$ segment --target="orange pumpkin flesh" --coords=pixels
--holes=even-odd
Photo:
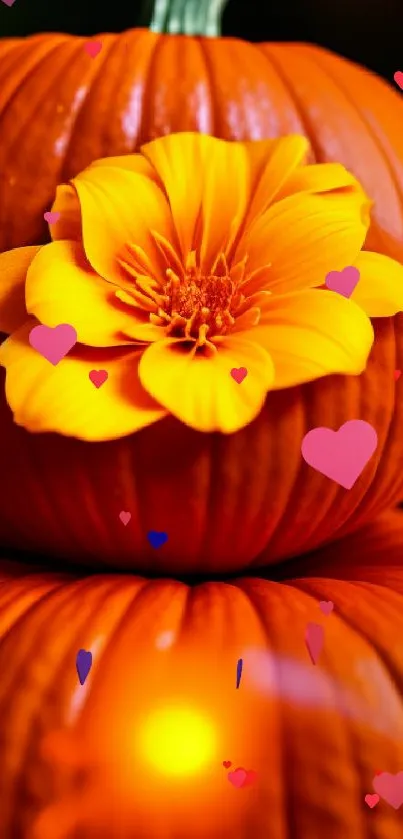
[[[1,821],[3,838],[63,839],[67,823],[87,838],[158,839],[162,836],[194,839],[303,837],[395,839],[401,838],[401,813],[381,800],[374,813],[363,803],[377,771],[398,772],[403,767],[403,651],[399,639],[403,632],[403,514],[389,513],[355,537],[342,540],[338,549],[345,565],[340,574],[325,548],[306,560],[307,570],[314,560],[314,577],[275,582],[249,578],[189,586],[172,580],[148,581],[134,576],[100,575],[85,578],[31,569],[4,561],[0,565],[0,669]],[[326,641],[317,665],[312,664],[303,641],[307,621],[324,625]],[[169,747],[155,721],[178,707],[188,714]],[[224,761],[258,772],[251,787],[238,790],[228,782]],[[93,667],[84,687],[79,686],[74,662],[79,648],[93,650]],[[326,618],[317,606],[320,600],[333,600],[335,610]],[[236,661],[242,656],[244,663],[240,688],[236,689]],[[182,774],[176,759],[184,754],[189,768]],[[154,720],[155,742],[145,733]],[[76,771],[81,773],[78,788],[74,787]]]
[[[114,442],[89,444],[55,435],[33,435],[16,426],[2,396],[0,407],[0,461],[7,480],[0,491],[0,545],[50,555],[89,565],[130,569],[147,574],[197,574],[212,575],[261,567],[310,550],[365,523],[403,497],[403,439],[400,431],[403,420],[403,384],[392,377],[395,366],[403,369],[403,315],[376,321],[376,344],[365,373],[359,377],[327,377],[309,385],[269,394],[264,409],[253,423],[234,435],[202,435],[170,418],[136,434]],[[321,425],[336,429],[348,420],[359,418],[373,424],[379,436],[378,449],[353,488],[347,491],[309,467],[301,456],[301,442],[308,430]],[[156,551],[146,538],[150,530],[167,532],[169,541]],[[121,511],[130,512],[132,517],[126,528],[118,518]]]

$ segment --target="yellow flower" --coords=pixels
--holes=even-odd
[[[51,227],[53,242],[42,247],[23,248],[0,255],[0,329],[11,336],[0,346],[0,362],[6,369],[6,395],[16,422],[33,432],[51,431],[94,441],[125,436],[170,414],[199,431],[233,433],[255,419],[270,390],[294,386],[330,374],[359,374],[364,370],[374,337],[370,317],[390,316],[403,309],[403,267],[387,257],[362,251],[369,224],[369,201],[356,179],[339,164],[303,165],[308,149],[306,139],[295,136],[255,143],[231,143],[198,134],[182,133],[161,138],[144,146],[139,154],[98,160],[57,191],[53,211],[60,212],[60,220]],[[68,322],[77,330],[78,344],[55,368],[28,344],[29,332],[39,322],[51,327]],[[326,273],[356,265],[361,277],[350,299],[324,288]],[[106,369],[110,378],[97,390],[88,378],[92,369]],[[249,375],[238,385],[231,376],[232,368],[246,367]]]

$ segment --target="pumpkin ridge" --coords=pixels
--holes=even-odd
[[[323,155],[316,141],[315,131],[312,126],[308,115],[301,104],[296,93],[295,89],[291,87],[282,67],[274,57],[271,48],[272,44],[258,43],[256,46],[274,70],[281,81],[285,92],[289,99],[304,129],[304,132],[311,146],[310,163],[323,162]]]
[[[326,58],[330,59],[329,64],[331,63],[331,57],[325,50],[323,56],[314,50],[301,46],[301,53],[307,56],[308,60],[327,77],[334,83],[356,113],[381,155],[385,164],[385,168],[389,171],[403,210],[403,194],[399,189],[398,182],[398,178],[393,167],[392,162],[389,158],[383,144],[381,136],[378,134],[379,126],[371,124],[361,107],[359,102],[354,100],[351,93],[337,74],[337,68],[330,69],[326,64],[321,62],[322,57],[326,63]],[[354,65],[355,69],[360,69]],[[336,70],[335,74],[332,70]]]
[[[138,131],[136,145],[138,150],[148,141],[167,132],[158,130],[156,133],[153,129],[153,114],[151,105],[154,101],[153,92],[154,88],[159,86],[156,83],[156,73],[155,69],[159,55],[164,46],[164,37],[157,34],[155,38],[154,46],[149,59],[144,87],[141,114],[141,119]],[[150,33],[148,31],[145,37],[149,37]],[[176,36],[169,36],[170,39]]]
[[[218,122],[217,118],[218,110],[214,94],[216,83],[213,67],[208,51],[208,38],[199,37],[197,41],[200,47],[201,54],[205,65],[207,86],[209,91],[211,128],[209,133],[216,137],[216,127]]]

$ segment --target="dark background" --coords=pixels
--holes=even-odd
[[[329,48],[374,70],[392,82],[395,70],[403,69],[403,0],[229,0],[224,16],[223,34],[236,36],[252,41],[307,41]],[[11,8],[0,2],[0,37],[22,36],[43,31],[59,31],[73,34],[92,35],[101,32],[118,32],[136,25],[139,0],[16,0]]]

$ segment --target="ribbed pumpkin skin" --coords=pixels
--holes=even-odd
[[[82,561],[154,573],[237,571],[273,562],[314,548],[370,519],[403,496],[402,381],[393,381],[394,368],[403,369],[402,327],[400,317],[376,324],[377,340],[367,372],[360,377],[322,379],[313,384],[269,396],[264,411],[251,426],[230,437],[200,435],[169,419],[129,438],[113,443],[89,445],[48,435],[33,436],[13,426],[2,396],[0,407],[0,460],[7,482],[0,491],[0,544]],[[315,47],[299,45],[251,45],[238,40],[159,36],[143,29],[118,35],[102,35],[102,52],[93,60],[84,52],[84,40],[59,34],[0,42],[0,248],[46,240],[43,211],[51,206],[56,184],[71,177],[95,158],[132,151],[148,139],[176,130],[193,129],[232,139],[272,137],[306,130],[316,160],[342,160],[361,180],[376,204],[367,246],[403,259],[403,225],[400,195],[403,176],[398,158],[403,158],[403,106],[401,98],[384,83],[363,70]],[[373,423],[379,436],[379,449],[356,486],[349,492],[317,474],[301,460],[300,445],[305,432],[316,426],[338,427],[345,421],[358,418]],[[147,542],[148,530],[166,531],[170,539],[156,552]],[[133,517],[126,529],[118,519],[120,510],[130,511]]]
[[[403,155],[403,102],[401,94],[367,71],[317,47],[299,44],[250,44],[240,40],[161,35],[140,29],[118,35],[104,34],[96,37],[102,41],[102,50],[94,60],[84,50],[85,39],[61,34],[43,34],[21,39],[7,39],[0,42],[0,250],[45,241],[48,235],[42,213],[52,205],[56,185],[70,178],[96,158],[132,152],[149,139],[174,131],[195,130],[232,140],[269,138],[297,132],[309,136],[316,161],[334,160],[342,162],[359,178],[375,203],[374,224],[367,247],[403,259],[402,161]]]
[[[0,544],[93,565],[132,569],[147,574],[214,574],[257,567],[302,554],[373,519],[375,515],[403,497],[403,382],[393,380],[395,366],[403,370],[403,315],[397,315],[395,328],[391,319],[376,321],[377,342],[366,371],[361,377],[328,377],[310,385],[269,395],[264,409],[252,424],[234,435],[202,435],[170,418],[132,436],[110,443],[90,444],[54,435],[32,435],[15,425],[2,396],[0,403],[0,462],[5,480],[0,487]],[[349,492],[309,467],[301,456],[301,441],[308,430],[321,425],[336,429],[348,420],[360,418],[369,422],[378,430],[379,447],[354,487]],[[146,534],[151,530],[167,532],[169,540],[157,550],[149,545]],[[118,518],[121,510],[132,513],[126,528]]]
[[[66,810],[73,827],[77,816],[83,832],[68,834],[89,839],[230,839],[341,839],[401,839],[401,812],[381,801],[374,812],[363,802],[376,771],[398,772],[403,767],[403,654],[400,639],[403,633],[402,516],[397,537],[386,542],[387,553],[369,557],[380,528],[372,527],[350,549],[348,539],[340,546],[351,582],[321,578],[327,575],[326,551],[316,557],[317,577],[280,583],[245,578],[228,584],[210,582],[191,588],[171,580],[148,581],[134,576],[100,575],[80,579],[48,572],[36,573],[0,562],[0,749],[2,765],[0,785],[2,839],[37,838],[32,825],[39,810],[50,803],[55,789],[67,799]],[[214,744],[207,767],[185,778],[161,775],[149,764],[140,744],[146,715],[170,705],[197,712],[213,726]],[[68,724],[73,725],[69,749],[57,765],[42,759],[47,737]],[[325,644],[317,665],[312,664],[304,644],[306,622],[320,623],[325,628]],[[227,781],[223,760],[259,773],[253,787],[238,790]],[[93,764],[92,793],[81,780],[77,795],[64,787],[75,759],[85,772]],[[84,687],[80,687],[74,667],[79,648],[93,650],[93,667]],[[42,826],[40,839],[65,839],[63,816],[57,810],[52,828]],[[318,607],[319,600],[333,600],[334,612],[326,618]],[[240,688],[236,689],[236,661],[242,656],[244,664]],[[391,514],[380,529],[380,543],[390,528]],[[170,632],[172,645],[161,649],[165,635]],[[156,740],[155,753],[163,747]]]

